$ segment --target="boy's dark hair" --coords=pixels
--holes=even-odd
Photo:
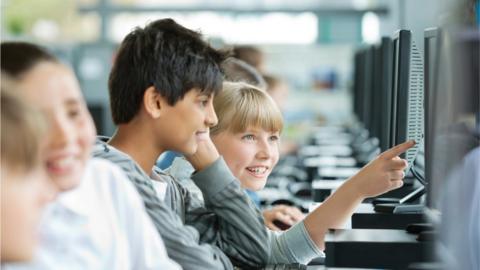
[[[57,63],[57,59],[43,48],[33,44],[25,42],[2,42],[0,46],[1,48],[1,70],[8,75],[13,79],[18,79],[32,68],[41,61]]]
[[[237,82],[245,82],[252,85],[256,86],[261,89],[267,89],[267,84],[261,74],[252,66],[241,60],[231,57],[223,62],[222,67],[225,75],[224,78],[226,81]]]
[[[171,19],[160,19],[149,24],[144,28],[137,28],[126,36],[120,47],[109,78],[109,84],[110,102],[113,120],[115,124],[127,123],[139,112],[145,91],[148,87],[153,86],[172,105],[183,98],[185,94],[193,88],[197,88],[202,92],[215,94],[222,89],[222,73],[220,65],[228,56],[227,52],[218,51],[202,40],[201,34],[183,27]]]

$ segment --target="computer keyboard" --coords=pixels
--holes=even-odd
[[[282,264],[268,265],[263,269],[268,270],[298,270],[298,269],[302,270],[306,270],[307,268],[307,266],[302,264],[296,263],[292,263],[294,264]]]

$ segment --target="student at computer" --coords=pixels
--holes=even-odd
[[[16,92],[23,100],[39,110],[48,119],[48,131],[42,142],[45,147],[45,160],[43,164],[50,179],[61,194],[48,206],[40,228],[40,237],[42,241],[34,260],[31,264],[9,265],[14,269],[181,269],[178,265],[168,258],[161,239],[152,224],[136,191],[119,168],[105,160],[91,158],[91,151],[95,136],[95,129],[73,72],[44,50],[32,44],[20,42],[6,42],[1,44],[1,70],[10,76],[16,84]],[[17,138],[23,134],[12,134]]]
[[[260,267],[266,264],[270,250],[267,233],[260,214],[248,198],[211,142],[208,131],[217,121],[212,102],[214,96],[222,87],[223,76],[220,66],[228,55],[209,46],[198,33],[185,28],[170,19],[163,19],[152,22],[143,28],[138,28],[127,35],[121,44],[109,78],[110,103],[114,122],[118,127],[113,137],[96,145],[94,155],[112,161],[120,166],[135,185],[142,198],[150,216],[164,240],[169,256],[186,269],[233,269],[232,261],[246,268]],[[197,171],[191,177],[203,193],[205,205],[174,179],[156,168],[155,163],[161,153],[168,150],[183,153]]]
[[[233,57],[234,57],[245,62],[256,69],[258,72],[263,73],[265,72],[265,56],[262,50],[252,45],[237,45],[233,47]]]
[[[253,67],[241,60],[231,57],[230,57],[224,61],[221,66],[224,73],[224,79],[230,81],[242,81],[256,86],[262,89],[266,89],[267,85],[261,74]],[[162,154],[157,162],[156,166],[161,169],[164,170],[171,166],[175,158],[183,156],[176,152],[171,151],[167,151]],[[201,192],[196,186],[192,186],[188,189],[193,192],[197,195],[201,197]],[[190,181],[186,183],[188,186],[191,182]]]
[[[241,183],[242,187],[257,191],[264,187],[269,175],[279,158],[280,133],[283,126],[282,115],[273,100],[263,91],[253,86],[243,83],[224,82],[222,91],[214,98],[214,107],[219,120],[217,125],[211,128],[211,138],[230,169]],[[367,197],[373,197],[401,186],[404,175],[403,171],[406,167],[406,161],[396,156],[413,146],[412,141],[397,146],[383,153],[340,187],[336,192],[319,207],[305,218],[305,220],[295,225],[288,231],[281,233],[269,233],[272,249],[269,259],[269,263],[299,263],[306,264],[312,259],[321,255],[324,248],[324,236],[328,229],[340,227],[352,213],[358,204]],[[186,163],[184,169],[192,171]],[[285,222],[291,223],[291,221],[281,219]]]
[[[7,77],[2,74],[1,91],[1,155],[0,159],[1,183],[1,246],[0,263],[31,260],[33,258],[34,250],[37,245],[37,234],[41,216],[45,204],[53,198],[55,193],[53,186],[47,178],[43,166],[40,148],[41,138],[46,128],[44,119],[36,112],[27,107],[19,98],[10,93],[12,85],[7,83]]]

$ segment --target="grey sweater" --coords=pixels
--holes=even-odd
[[[152,180],[131,157],[98,139],[94,149],[94,156],[107,159],[120,166],[137,189],[143,200],[148,213],[161,236],[167,249],[168,255],[185,269],[233,269],[232,262],[236,265],[246,268],[262,267],[266,264],[270,254],[270,243],[268,234],[263,222],[262,215],[245,194],[235,178],[229,170],[222,158],[219,159],[207,168],[192,175],[192,179],[203,193],[205,204],[193,195],[184,187],[170,176],[158,169],[154,169],[161,179],[167,183],[167,188],[164,201],[160,200],[152,184]]]
[[[271,249],[269,258],[268,259],[268,264],[287,263],[299,263],[306,264],[316,257],[325,257],[324,253],[317,248],[307,231],[303,222],[301,221],[286,232],[276,232],[268,230]],[[202,192],[201,191],[190,178],[194,171],[194,169],[190,163],[182,157],[175,158],[171,167],[167,168],[166,172],[184,185],[191,193],[196,194],[200,201],[203,199],[197,194]]]

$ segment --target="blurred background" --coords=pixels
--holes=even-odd
[[[229,1],[213,0],[73,0],[2,0],[1,40],[25,40],[39,43],[49,48],[58,56],[73,67],[77,75],[100,134],[111,135],[115,128],[111,122],[108,103],[107,79],[116,48],[126,34],[137,26],[144,26],[149,22],[160,18],[171,17],[186,27],[200,31],[214,46],[221,47],[242,44],[253,45],[261,49],[265,56],[265,70],[280,77],[288,82],[289,92],[288,101],[285,107],[285,117],[292,122],[308,122],[314,120],[332,123],[344,122],[350,117],[352,109],[350,94],[353,70],[353,50],[363,43],[375,43],[384,35],[391,36],[394,31],[401,28],[412,29],[414,39],[422,51],[423,29],[436,25],[448,8],[447,1],[427,0],[300,0],[296,1],[278,0],[235,0]]]

